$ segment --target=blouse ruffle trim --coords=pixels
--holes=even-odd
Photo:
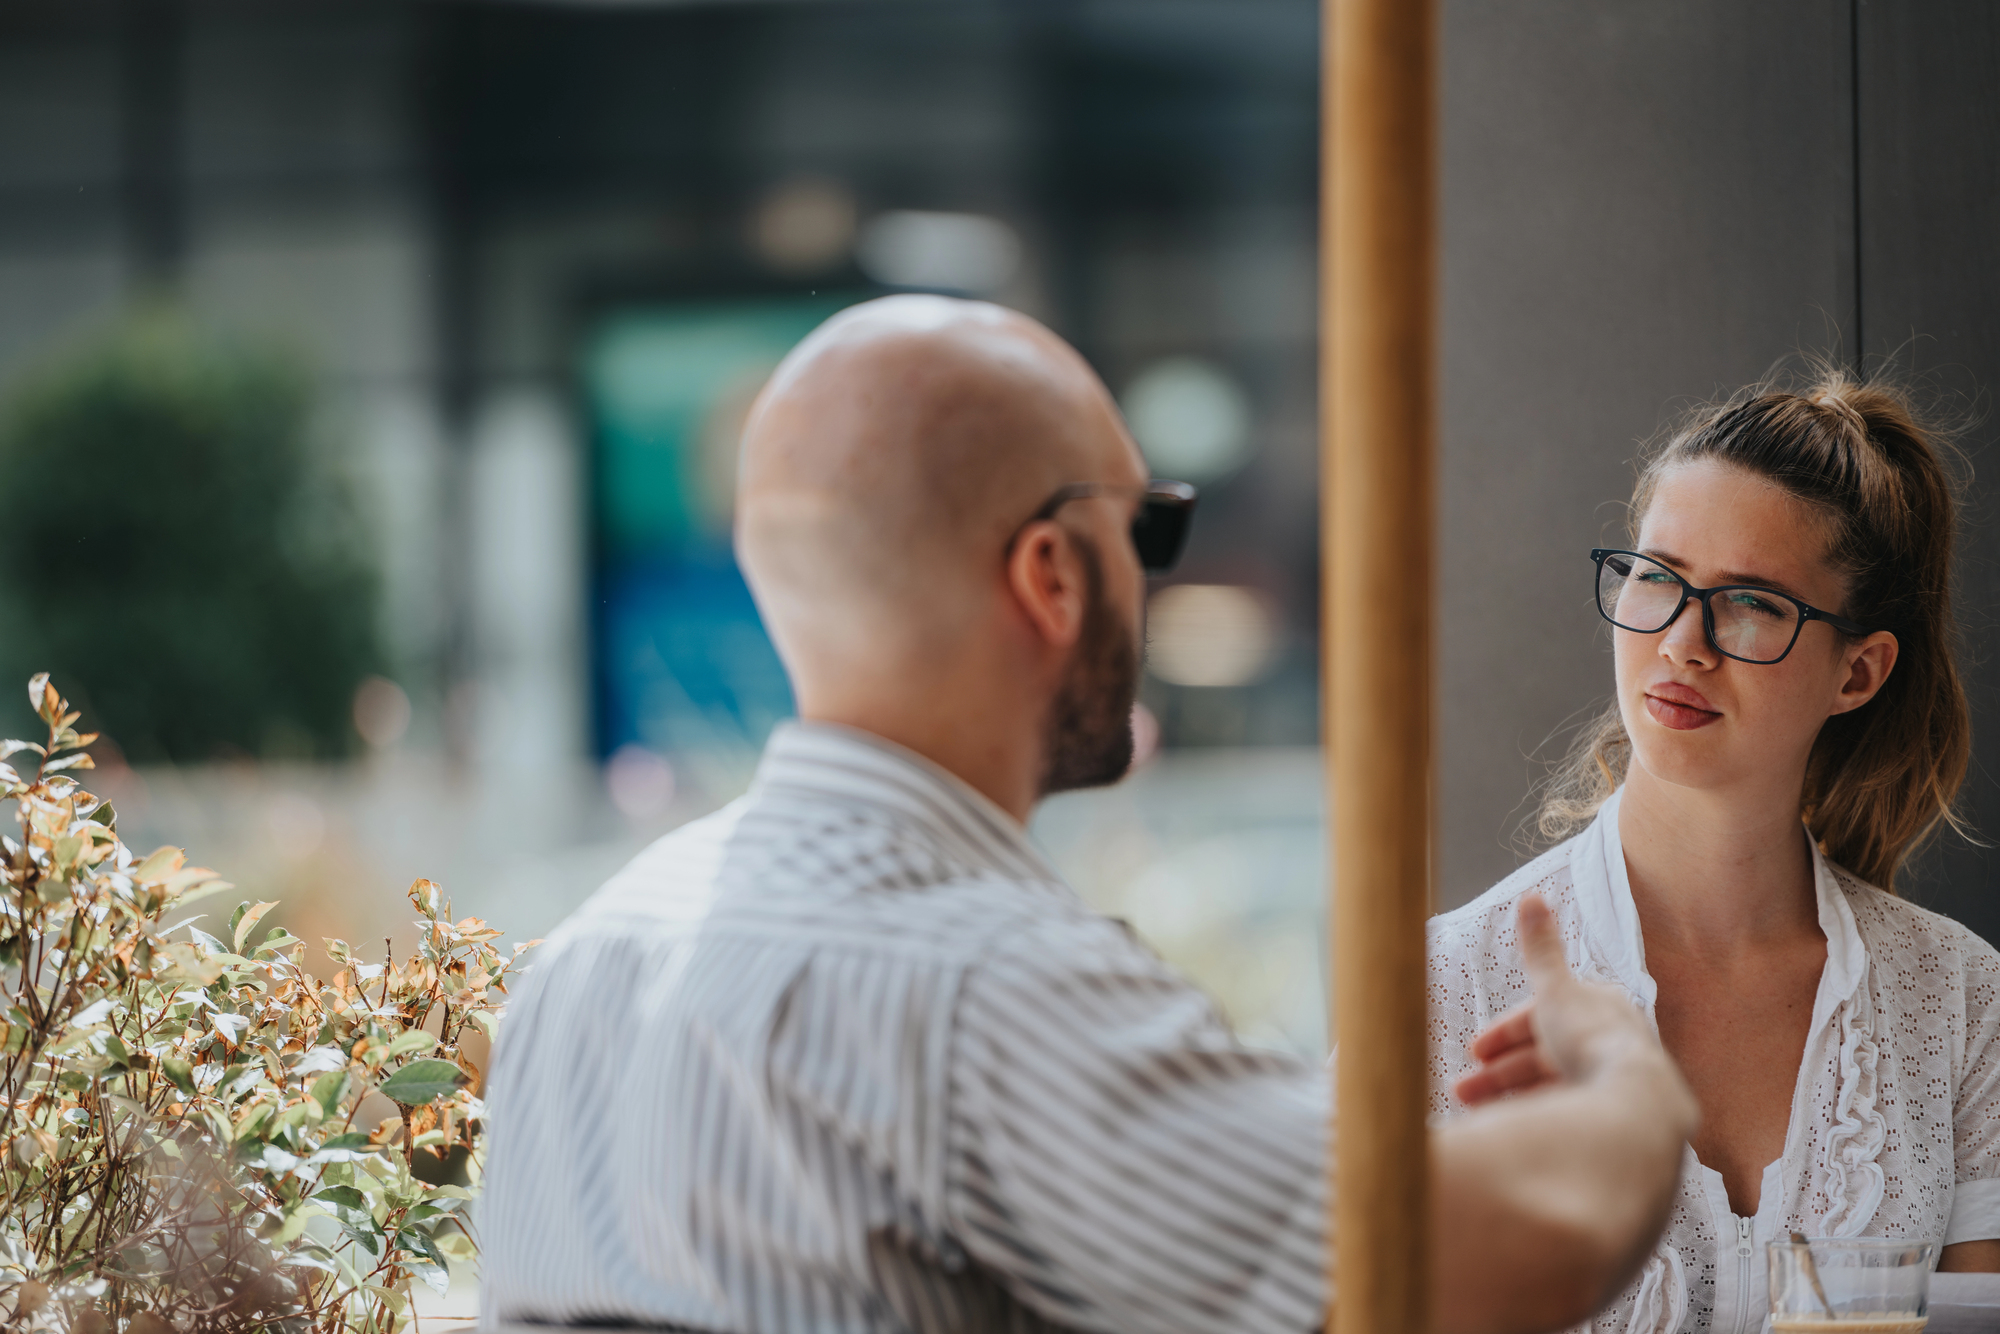
[[[1839,1075],[1834,1119],[1826,1137],[1821,1186],[1830,1206],[1821,1226],[1829,1237],[1857,1236],[1868,1226],[1886,1191],[1886,1176],[1878,1161],[1887,1141],[1887,1119],[1877,1108],[1880,1052],[1876,1040],[1871,990],[1865,981],[1838,1009],[1839,1041]]]

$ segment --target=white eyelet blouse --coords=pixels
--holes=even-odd
[[[1722,1177],[1686,1150],[1678,1196],[1665,1237],[1634,1283],[1584,1329],[1649,1334],[1705,1329],[1741,1334],[1760,1328],[1768,1298],[1764,1244],[1798,1230],[1814,1236],[1892,1236],[1944,1243],[2000,1237],[2000,952],[1959,924],[1876,889],[1830,863],[1813,848],[1820,923],[1829,944],[1782,1157],[1764,1169],[1757,1215],[1743,1219],[1731,1213]],[[1441,1119],[1464,1111],[1449,1086],[1473,1065],[1466,1047],[1485,1026],[1530,995],[1516,938],[1515,905],[1522,893],[1537,889],[1556,913],[1571,968],[1585,979],[1618,985],[1652,1018],[1655,995],[1621,848],[1615,795],[1586,831],[1528,864],[1469,905],[1431,920],[1429,934],[1432,1111]]]

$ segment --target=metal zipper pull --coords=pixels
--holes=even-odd
[[[1737,1217],[1737,1240],[1738,1274],[1736,1294],[1737,1310],[1736,1334],[1750,1334],[1757,1326],[1753,1321],[1750,1297],[1753,1274],[1753,1220],[1749,1217]]]

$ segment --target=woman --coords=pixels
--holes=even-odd
[[[1443,1115],[1543,1077],[1527,1019],[1504,1014],[1527,998],[1513,929],[1518,899],[1537,890],[1555,911],[1576,972],[1621,988],[1651,1015],[1704,1111],[1666,1237],[1642,1274],[1596,1328],[1757,1330],[1767,1303],[1764,1243],[1790,1234],[1909,1237],[1942,1244],[1942,1268],[2000,1270],[2000,953],[1957,924],[1892,896],[1895,872],[1915,844],[1945,822],[1969,759],[1968,711],[1955,667],[1948,589],[1956,500],[1939,449],[1895,392],[1830,375],[1802,393],[1752,391],[1700,415],[1645,465],[1633,499],[1631,551],[1592,551],[1599,610],[1614,626],[1616,707],[1586,732],[1543,807],[1545,833],[1582,831],[1431,927],[1434,1110]],[[1492,1069],[1466,1079],[1474,1046]]]

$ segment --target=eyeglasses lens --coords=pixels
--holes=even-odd
[[[1728,654],[1752,663],[1770,663],[1783,657],[1795,638],[1802,616],[1796,603],[1772,591],[1753,588],[1722,588],[1710,597],[1715,646]]]
[[[1708,600],[1715,648],[1746,662],[1769,663],[1783,658],[1801,625],[1802,612],[1795,602],[1767,589],[1735,587],[1715,590]],[[1658,633],[1671,622],[1685,600],[1684,584],[1671,570],[1651,560],[1628,553],[1610,553],[1600,563],[1597,593],[1599,608],[1608,620],[1625,629],[1644,634]]]
[[[1626,553],[1611,553],[1604,558],[1599,567],[1598,602],[1603,615],[1620,627],[1640,633],[1654,633],[1663,629],[1673,618],[1683,599],[1682,583],[1672,572],[1652,561]]]
[[[1170,569],[1178,559],[1185,541],[1192,507],[1189,503],[1175,498],[1148,497],[1141,505],[1132,523],[1132,539],[1143,568],[1152,573],[1162,573]]]

